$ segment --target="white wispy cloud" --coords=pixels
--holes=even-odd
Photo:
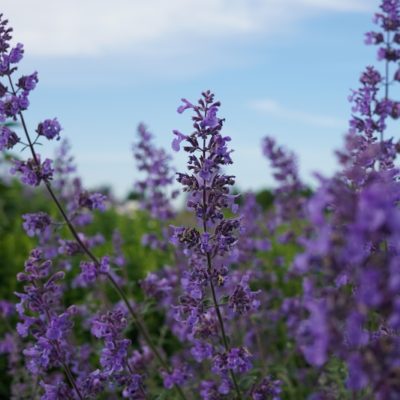
[[[250,102],[250,107],[255,110],[265,113],[269,115],[287,120],[291,120],[313,126],[324,128],[343,128],[346,126],[346,122],[338,118],[332,117],[333,116],[315,114],[285,106],[272,99],[263,99]]]
[[[293,24],[315,13],[322,12],[358,12],[369,11],[375,0],[112,0],[2,0],[1,11],[10,19],[18,34],[18,38],[26,44],[31,54],[42,56],[100,56],[118,52],[133,52],[144,55],[158,53],[189,52],[198,45],[205,43],[212,47],[215,42],[233,41],[237,37],[245,38],[257,35],[268,36],[287,30]]]
[[[306,6],[324,9],[327,10],[342,11],[346,12],[347,11],[353,12],[354,11],[365,12],[369,12],[373,10],[377,5],[377,1],[363,0],[350,1],[346,0],[300,0],[298,1]]]

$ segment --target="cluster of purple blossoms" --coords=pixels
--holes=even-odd
[[[14,132],[6,126],[5,125],[0,127],[0,151],[12,149],[20,140],[20,139],[15,132]]]
[[[60,139],[60,132],[62,128],[57,120],[58,119],[47,119],[39,124],[36,131],[39,136],[43,136],[47,138],[49,140],[51,140],[55,138],[58,140]]]
[[[123,332],[127,326],[128,321],[126,312],[121,308],[117,308],[112,311],[95,318],[92,322],[91,332],[95,337],[103,339],[105,343],[105,347],[101,350],[100,361],[102,368],[101,374],[109,383],[115,381],[119,387],[122,387],[122,394],[124,398],[139,399],[146,399],[143,386],[143,377],[133,368],[132,363],[128,359],[129,349],[132,342],[124,337]]]
[[[167,372],[169,368],[118,282],[121,282],[110,266],[110,257],[97,258],[92,251],[93,247],[105,243],[102,235],[88,236],[81,229],[91,221],[90,211],[96,209],[105,211],[105,196],[98,193],[89,193],[83,190],[80,179],[68,176],[75,171],[68,144],[63,143],[55,164],[50,158],[42,162],[36,148],[38,138],[59,139],[61,127],[57,119],[48,119],[38,124],[34,141],[30,135],[22,112],[29,106],[28,95],[38,82],[37,73],[22,77],[13,85],[13,75],[17,70],[16,64],[21,60],[23,52],[22,44],[10,50],[11,28],[7,28],[7,22],[0,17],[0,74],[6,81],[1,83],[0,118],[1,123],[8,118],[21,121],[26,143],[7,127],[2,126],[0,140],[2,150],[9,150],[20,143],[31,152],[31,158],[26,161],[15,160],[11,172],[19,174],[23,183],[32,186],[43,184],[63,219],[60,223],[43,212],[25,214],[23,226],[29,236],[36,236],[40,244],[26,263],[26,272],[18,276],[19,281],[28,281],[23,293],[17,294],[20,298],[18,333],[29,342],[25,346],[24,354],[30,371],[36,376],[43,393],[42,398],[57,400],[61,396],[80,399],[96,397],[99,391],[110,390],[115,378],[92,370],[87,362],[91,355],[84,345],[76,345],[76,354],[67,341],[73,330],[71,316],[79,311],[87,320],[91,313],[86,307],[71,306],[65,310],[61,299],[63,295],[63,286],[58,281],[75,266],[71,256],[86,256],[89,260],[81,261],[81,274],[73,280],[72,287],[83,286],[93,282],[98,276],[103,276],[116,291],[125,304],[130,315],[151,350]],[[120,389],[125,397],[142,398],[144,393],[137,397],[135,393],[142,390],[137,373],[128,375]],[[64,238],[63,225],[72,236],[72,240]],[[116,248],[114,259],[122,260]],[[185,398],[181,390],[177,388],[181,398]]]
[[[40,376],[49,372],[54,368],[60,368],[64,370],[70,380],[71,385],[77,388],[70,367],[71,357],[73,353],[68,339],[73,325],[72,318],[76,313],[76,308],[72,306],[63,312],[61,305],[62,290],[60,282],[66,276],[62,271],[52,273],[52,262],[43,258],[43,253],[38,249],[34,249],[25,264],[25,272],[19,273],[17,277],[20,282],[24,282],[24,293],[15,293],[20,300],[16,307],[21,322],[17,323],[17,330],[20,336],[24,338],[32,336],[35,341],[23,351],[26,361],[26,366],[32,374]]]
[[[148,302],[157,304],[147,311],[146,304],[135,304],[124,294],[123,285],[132,286],[117,274],[129,264],[122,250],[123,236],[113,229],[111,256],[96,256],[106,239],[100,234],[88,235],[84,229],[92,220],[93,210],[106,211],[106,196],[85,191],[79,178],[71,176],[75,171],[68,144],[63,141],[56,160],[42,160],[35,147],[39,139],[60,140],[61,126],[56,118],[39,122],[33,142],[22,115],[29,105],[29,95],[39,82],[37,72],[12,80],[24,52],[22,44],[10,47],[11,30],[0,15],[0,89],[0,122],[22,121],[24,140],[7,125],[0,126],[0,150],[7,151],[20,144],[32,151],[28,161],[15,160],[11,171],[30,187],[44,184],[64,220],[59,223],[52,212],[25,213],[22,224],[26,234],[38,242],[17,278],[20,283],[15,316],[9,302],[0,301],[0,319],[7,321],[18,316],[15,335],[10,329],[0,341],[0,354],[7,354],[10,368],[22,381],[11,389],[15,397],[37,398],[36,390],[44,400],[106,398],[148,399],[153,394],[175,398],[171,388],[182,399],[222,400],[227,399],[278,400],[292,379],[284,363],[294,363],[295,381],[319,380],[305,395],[294,393],[297,398],[319,399],[352,398],[397,399],[400,392],[400,245],[400,171],[395,164],[399,145],[384,136],[389,123],[400,118],[400,102],[390,98],[392,84],[400,80],[400,0],[383,0],[375,20],[380,30],[367,33],[366,42],[378,46],[378,59],[385,62],[384,74],[370,65],[361,75],[359,88],[351,93],[352,113],[344,150],[337,152],[342,169],[330,179],[319,177],[319,186],[308,200],[299,175],[295,156],[268,137],[263,140],[262,151],[269,160],[279,186],[274,192],[274,205],[264,213],[252,194],[245,196],[241,205],[231,190],[236,178],[223,172],[232,162],[229,137],[222,134],[224,119],[219,117],[220,104],[208,90],[195,105],[184,98],[178,112],[193,111],[193,133],[173,132],[172,150],[188,152],[188,172],[177,172],[177,179],[187,196],[186,204],[198,224],[165,227],[176,217],[172,204],[178,192],[170,189],[174,180],[169,154],[153,145],[153,138],[143,124],[138,127],[139,141],[133,148],[139,171],[146,176],[134,187],[142,194],[141,205],[161,230],[143,236],[143,244],[168,252],[168,239],[177,249],[167,257],[172,263],[149,273],[139,284]],[[346,368],[345,394],[325,381],[331,361]],[[123,301],[100,314],[97,309],[111,300],[103,282],[108,282]],[[70,295],[89,287],[80,305],[69,304]],[[148,314],[154,310],[151,333],[146,325]],[[81,335],[90,338],[90,334],[101,341],[82,342]],[[279,341],[288,333],[296,340]],[[286,245],[290,254],[276,254]],[[293,256],[294,260],[290,271],[287,266]],[[73,237],[65,238],[66,229]]]
[[[31,90],[35,88],[38,78],[36,72],[29,76],[22,76],[17,83],[17,90],[14,89],[10,76],[17,70],[17,64],[22,60],[24,52],[23,46],[20,42],[14,47],[11,48],[10,44],[12,28],[8,27],[8,21],[3,19],[3,15],[0,13],[0,77],[5,77],[9,80],[4,83],[1,81],[0,90],[0,122],[4,122],[8,118],[16,119],[18,114],[23,110],[27,109],[29,105],[28,97]],[[10,135],[9,129],[2,129],[1,133],[2,143],[6,135]],[[8,143],[7,148],[13,148],[12,141]]]
[[[177,173],[177,180],[188,194],[187,207],[194,213],[199,227],[172,227],[171,242],[182,250],[188,259],[189,270],[184,271],[181,282],[184,293],[175,309],[176,318],[185,330],[181,333],[192,346],[191,353],[198,362],[210,361],[212,369],[220,378],[220,382],[216,383],[217,391],[220,395],[229,395],[233,390],[238,399],[242,396],[236,375],[246,373],[252,368],[251,355],[244,346],[232,347],[229,338],[231,332],[227,332],[228,320],[258,307],[257,294],[248,287],[248,277],[244,276],[240,282],[234,283],[233,274],[229,275],[230,255],[237,243],[240,226],[240,218],[225,218],[226,209],[235,214],[238,210],[238,206],[235,202],[237,196],[230,193],[230,188],[235,182],[234,177],[223,173],[221,168],[232,163],[231,152],[227,146],[231,139],[221,134],[224,120],[218,117],[219,102],[214,101],[214,95],[208,91],[203,93],[196,106],[184,98],[184,105],[178,108],[179,113],[189,109],[193,110],[193,133],[186,135],[174,130],[173,150],[179,150],[184,141],[183,150],[189,153],[188,173]],[[211,399],[209,392],[214,390],[214,384],[203,382],[201,386],[201,392],[204,399]],[[221,304],[224,298],[228,298],[228,303],[233,313],[227,313]]]
[[[99,265],[92,261],[82,261],[80,265],[81,271],[79,278],[82,281],[86,284],[94,283],[97,279],[99,275],[104,274],[104,275],[110,272],[110,268],[109,257],[105,255],[101,260]]]
[[[41,212],[30,214],[25,214],[22,216],[24,220],[23,227],[26,232],[28,236],[42,235],[46,235],[45,231],[48,230],[52,222],[50,217],[47,213]]]
[[[384,139],[384,133],[389,120],[398,118],[399,102],[389,99],[389,85],[391,81],[389,64],[399,59],[396,48],[400,35],[400,1],[384,0],[381,5],[382,13],[376,15],[376,21],[383,31],[366,34],[368,44],[385,45],[379,49],[378,58],[385,60],[386,68],[383,77],[374,67],[369,67],[362,74],[360,80],[362,86],[350,96],[353,113],[344,151],[338,153],[343,170],[331,179],[320,178],[320,186],[307,205],[307,216],[312,226],[312,232],[302,239],[304,253],[296,257],[294,269],[304,274],[302,299],[304,318],[298,317],[296,333],[299,346],[309,364],[322,368],[333,354],[344,361],[348,370],[347,387],[354,393],[370,393],[375,399],[393,399],[398,397],[400,390],[398,369],[400,356],[400,339],[398,332],[400,325],[400,309],[398,277],[400,214],[398,206],[400,198],[399,171],[394,164],[397,151],[392,139]]]
[[[35,159],[29,159],[27,162],[23,161],[15,160],[13,168],[11,169],[11,173],[14,174],[19,173],[21,176],[21,181],[26,184],[32,186],[39,186],[42,181],[47,182],[52,179],[53,175],[52,160],[46,159],[42,164],[39,156],[36,156]]]

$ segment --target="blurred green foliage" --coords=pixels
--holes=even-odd
[[[26,235],[22,227],[22,214],[29,212],[36,209],[49,211],[49,207],[42,191],[31,191],[25,188],[17,181],[12,181],[8,183],[0,180],[0,261],[1,265],[0,272],[0,298],[12,300],[15,299],[14,292],[16,289],[16,273],[23,269],[24,262],[33,246],[33,240]]]
[[[4,181],[0,177],[0,300],[16,301],[15,292],[22,289],[16,279],[16,274],[24,269],[24,264],[30,252],[37,243],[37,239],[28,237],[22,227],[23,220],[22,215],[26,213],[44,211],[50,214],[56,220],[60,220],[58,212],[47,193],[41,188],[27,188],[16,180]],[[137,283],[149,271],[158,268],[171,260],[171,255],[167,252],[155,251],[141,245],[141,238],[144,233],[161,231],[158,223],[149,219],[142,211],[135,211],[130,215],[118,212],[116,207],[110,207],[105,213],[95,213],[93,223],[83,230],[89,236],[101,233],[105,239],[104,244],[95,248],[94,253],[100,257],[106,254],[112,255],[112,236],[115,230],[119,231],[123,239],[122,250],[127,262],[126,267],[121,272],[131,284],[126,290],[139,301],[141,295]],[[72,270],[67,274],[66,281],[67,288],[64,300],[66,305],[86,303],[89,297],[100,296],[92,304],[97,307],[105,307],[104,299],[108,298],[110,302],[118,301],[119,297],[110,286],[100,283],[93,292],[73,287],[73,279],[79,272],[79,262],[83,259],[80,254],[72,259]],[[6,356],[0,355],[0,400],[9,398],[9,388],[10,378],[7,374]],[[149,321],[150,329],[159,325],[161,316],[156,314],[151,316]],[[4,322],[0,321],[0,338],[11,329]],[[65,226],[60,228],[63,238],[72,239],[69,232]],[[132,327],[131,337],[137,334]]]
[[[90,236],[100,233],[106,238],[104,244],[95,248],[94,253],[100,257],[106,254],[113,255],[112,237],[115,230],[119,231],[123,240],[122,250],[126,260],[126,265],[120,273],[129,283],[125,289],[142,307],[147,326],[151,333],[159,333],[159,327],[163,325],[163,315],[155,311],[151,301],[144,302],[138,283],[148,272],[173,263],[173,251],[158,251],[142,246],[141,239],[144,233],[160,233],[161,227],[158,222],[151,219],[143,211],[121,212],[115,205],[103,213],[94,213],[94,222],[85,229],[85,234]],[[59,219],[58,212],[46,193],[38,187],[32,190],[23,186],[16,180],[5,182],[0,180],[0,299],[15,300],[14,292],[18,290],[18,284],[15,277],[18,272],[23,270],[24,263],[31,249],[35,247],[37,239],[28,237],[22,229],[22,214],[30,212],[45,211],[52,215],[54,219]],[[283,399],[297,400],[307,398],[318,381],[322,387],[334,387],[337,392],[338,399],[350,399],[349,394],[344,387],[346,371],[342,363],[333,359],[321,373],[304,375],[304,382],[297,372],[308,368],[307,363],[299,354],[293,351],[295,344],[288,336],[284,322],[268,326],[261,340],[267,352],[262,367],[275,377],[282,380],[284,387]],[[256,255],[263,261],[264,269],[276,278],[268,282],[256,282],[253,289],[262,288],[268,293],[278,290],[286,297],[294,296],[301,292],[301,280],[287,279],[287,271],[294,256],[299,250],[298,246],[292,243],[283,244],[271,237],[272,248],[269,252]],[[120,299],[109,285],[100,282],[90,291],[74,287],[73,279],[79,272],[79,264],[83,256],[74,256],[71,270],[66,277],[65,305],[76,304],[91,304],[94,312]],[[10,378],[7,373],[5,356],[0,356],[0,399],[10,398],[9,390]],[[158,341],[167,352],[172,354],[179,344],[166,327]],[[273,193],[267,189],[257,193],[256,198],[265,211],[273,207]],[[193,217],[186,212],[181,212],[174,224],[192,225]],[[91,342],[95,346],[99,346],[86,330],[76,331],[78,340]],[[134,343],[137,333],[133,325],[127,333]],[[71,239],[70,234],[65,226],[60,228],[63,237]],[[279,307],[282,297],[278,297],[270,302],[273,307]],[[8,328],[4,324],[0,324],[0,338]],[[290,227],[300,233],[303,228],[299,223],[298,227]],[[134,201],[139,197],[136,193],[128,197]],[[284,233],[289,227],[282,226],[279,233]],[[249,376],[250,381],[255,377]]]

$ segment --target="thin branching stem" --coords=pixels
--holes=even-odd
[[[224,323],[220,309],[219,303],[217,298],[212,276],[213,271],[211,255],[209,251],[206,254],[207,262],[207,266],[210,284],[211,291],[214,307],[216,313],[220,328],[223,344],[226,352],[230,352],[230,348],[225,329]],[[206,202],[206,185],[204,181],[203,187],[202,206],[203,210],[202,215],[203,229],[204,233],[208,233],[207,226],[207,222],[206,211],[207,207]],[[234,385],[238,400],[241,400],[242,398],[240,390],[234,371],[231,369],[229,369],[230,375]],[[206,140],[207,139],[203,138],[203,162],[206,157]]]
[[[163,368],[170,372],[171,370],[169,366],[159,351],[154,344],[142,321],[131,305],[123,290],[110,273],[105,273],[106,277],[117,292],[125,304],[137,328]],[[73,224],[67,215],[64,209],[54,191],[49,180],[45,178],[44,182],[47,190],[53,200],[66,223],[72,235],[83,251],[94,263],[100,269],[100,262],[98,259],[85,244],[79,236]],[[19,112],[20,120],[34,161],[37,167],[40,168],[40,162],[29,134],[25,120],[22,112]],[[175,383],[175,387],[181,399],[186,400],[186,397],[179,385]],[[10,76],[8,76],[11,88],[15,96],[16,93]]]

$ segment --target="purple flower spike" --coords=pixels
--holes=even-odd
[[[219,394],[230,394],[233,389],[240,398],[241,392],[236,380],[236,373],[246,373],[251,367],[249,354],[243,347],[233,348],[228,344],[229,338],[232,334],[225,326],[225,321],[233,313],[226,308],[220,309],[218,304],[223,298],[230,299],[234,286],[229,284],[231,278],[228,274],[229,259],[236,248],[241,222],[240,218],[226,218],[223,210],[230,209],[237,212],[236,197],[229,192],[235,181],[233,176],[225,175],[223,168],[233,162],[230,156],[232,150],[228,150],[229,137],[222,136],[223,119],[216,118],[220,103],[214,101],[214,95],[209,91],[205,91],[193,110],[194,132],[186,136],[175,130],[174,146],[177,151],[181,141],[185,141],[184,149],[188,154],[187,173],[177,173],[177,181],[183,186],[183,190],[189,194],[187,198],[187,208],[193,212],[198,222],[198,227],[171,227],[170,241],[181,249],[188,258],[188,266],[182,274],[180,281],[184,294],[179,298],[180,303],[175,309],[175,318],[180,324],[184,334],[192,344],[191,353],[198,363],[213,357],[212,369],[218,376],[218,384],[202,388],[202,398],[219,398]],[[241,292],[235,294],[235,308],[246,309],[247,302],[252,303],[250,290],[246,287]],[[219,335],[223,338],[221,345],[217,344]],[[212,308],[204,307],[210,301]],[[218,393],[217,397],[210,397],[212,393]],[[203,386],[208,386],[208,382],[203,382]],[[208,299],[211,290],[213,297]],[[247,282],[245,277],[243,284]]]

